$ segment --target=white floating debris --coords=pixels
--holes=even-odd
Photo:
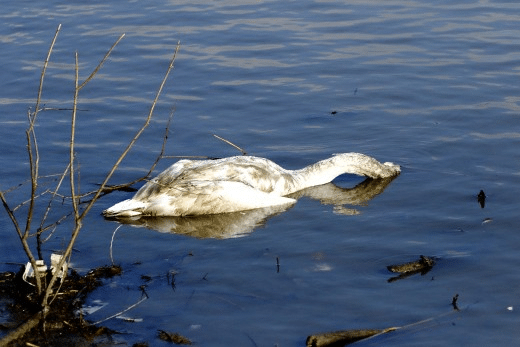
[[[482,222],[482,224],[484,224],[492,222],[494,220],[491,218],[485,218]]]
[[[513,311],[513,306],[510,306],[506,308],[508,309],[506,310]]]
[[[120,315],[115,317],[116,319],[120,319],[126,322],[135,323],[139,322],[143,322],[143,319],[141,318],[133,318],[128,316]]]
[[[313,267],[312,271],[317,272],[322,272],[331,271],[332,269],[332,268],[329,264],[325,263],[320,263],[322,264],[317,264]]]
[[[57,268],[63,256],[58,254],[51,254],[51,266],[50,268],[53,275],[58,270],[58,277],[63,278],[66,273],[68,269],[68,264],[66,261],[59,270]],[[35,277],[35,272],[30,262],[27,262],[22,278],[25,282],[35,287],[35,284],[30,282],[28,279],[31,279]],[[48,268],[45,264],[44,260],[35,260],[37,268],[41,278],[45,276]]]
[[[108,305],[109,304],[100,300],[95,300],[91,303],[94,305],[90,305],[84,306],[75,313],[80,313],[83,315],[89,315],[94,313]]]
[[[27,262],[24,273],[23,272],[22,278],[25,282],[33,286],[35,286],[36,285],[27,280],[29,279],[27,278],[34,278],[35,276],[35,272],[32,266],[31,262]],[[44,262],[44,260],[36,260],[36,264],[40,277],[44,277],[46,273],[47,269],[47,267]]]
[[[65,261],[62,266],[59,270],[57,268],[59,264],[63,257],[63,255],[55,254],[51,254],[51,270],[53,275],[57,270],[58,272],[58,278],[63,278],[64,274],[66,274],[68,269],[68,263]]]

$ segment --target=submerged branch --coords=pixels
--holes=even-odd
[[[98,321],[93,323],[93,325],[97,325],[111,319],[119,316],[127,312],[136,307],[144,301],[148,299],[149,298],[147,293],[143,290],[143,295],[140,300],[135,303],[131,305],[125,309],[117,313]]]
[[[7,335],[1,338],[0,342],[0,346],[6,346],[20,338],[38,325],[41,320],[45,318],[47,310],[43,310],[35,314],[24,323],[16,329]]]

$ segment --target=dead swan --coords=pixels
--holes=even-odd
[[[391,177],[400,174],[400,166],[389,162],[383,164],[371,157],[357,153],[342,153],[299,170],[286,170],[267,159],[250,156],[238,156],[214,160],[180,160],[143,186],[132,199],[125,200],[103,211],[105,217],[166,216],[204,215],[242,211],[272,206],[292,204],[297,200],[285,196],[308,187],[320,185],[330,182],[339,175],[346,173],[377,178]]]

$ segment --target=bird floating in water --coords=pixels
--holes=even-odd
[[[384,178],[396,176],[400,173],[400,166],[389,162],[382,163],[367,155],[356,153],[342,153],[299,170],[286,170],[268,159],[251,156],[238,156],[214,160],[180,160],[148,182],[130,199],[125,200],[103,211],[104,217],[167,216],[179,216],[215,214],[244,211],[260,208],[294,204],[296,200],[286,196],[302,189],[328,183],[338,176],[345,173],[376,178]]]

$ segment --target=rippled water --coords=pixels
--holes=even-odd
[[[94,322],[130,306],[140,298],[139,286],[145,283],[150,299],[125,315],[142,321],[131,323],[116,318],[106,322],[106,326],[127,333],[114,338],[129,345],[142,340],[158,346],[156,330],[177,331],[202,346],[303,346],[307,335],[331,330],[404,326],[433,317],[438,318],[357,344],[364,346],[407,346],[514,345],[520,336],[517,331],[520,285],[518,219],[519,130],[520,4],[504,1],[304,1],[292,2],[266,1],[219,1],[93,2],[84,5],[49,2],[8,1],[2,4],[0,35],[0,102],[1,190],[22,182],[29,175],[24,133],[27,109],[34,105],[43,61],[58,23],[62,25],[45,80],[43,101],[48,108],[71,108],[74,77],[74,52],[78,51],[81,79],[85,79],[122,32],[126,34],[98,75],[80,92],[77,147],[82,190],[93,190],[144,120],[178,40],[181,44],[174,71],[157,106],[152,124],[112,182],[126,182],[146,172],[159,152],[168,114],[175,108],[166,154],[223,157],[240,153],[211,135],[216,134],[238,144],[250,154],[267,157],[287,168],[299,168],[338,152],[361,152],[402,165],[403,173],[370,201],[336,206],[303,196],[293,208],[270,218],[240,238],[202,238],[124,225],[113,237],[113,256],[125,272],[90,297],[92,305],[97,299],[109,304],[89,317]],[[75,267],[84,271],[110,262],[110,243],[117,224],[101,218],[100,211],[132,194],[119,191],[102,198],[86,220],[72,259]],[[67,161],[70,111],[50,110],[40,113],[38,130],[43,175],[60,172]],[[13,270],[25,259],[6,213],[0,213],[2,271]],[[429,273],[391,282],[386,265],[415,260],[422,254],[440,258]],[[63,248],[70,225],[65,221],[45,246],[47,251]],[[334,182],[342,188],[354,187],[363,180],[344,175]],[[6,195],[12,203],[24,200],[25,186]],[[481,209],[475,197],[482,188],[489,198]],[[458,293],[460,312],[452,312],[451,300]],[[163,159],[156,171],[166,168],[174,159]],[[176,273],[174,289],[166,276],[168,272]]]

